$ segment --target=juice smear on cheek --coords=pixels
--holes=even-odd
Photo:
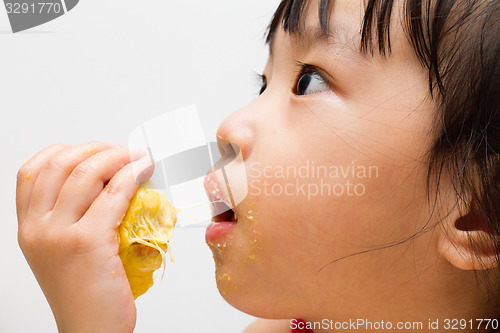
[[[248,256],[248,259],[253,260],[251,261],[255,260],[255,251],[261,249],[259,245],[258,244],[258,235],[259,235],[256,229],[256,221],[254,211],[250,209],[247,214],[247,220],[252,232],[252,237],[250,241],[250,248]]]

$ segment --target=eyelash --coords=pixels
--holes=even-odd
[[[300,80],[305,74],[309,74],[313,73],[319,75],[326,83],[330,82],[324,76],[322,71],[316,66],[304,63],[297,61],[298,70],[297,73],[298,73],[293,87],[291,90],[293,94],[300,96],[297,91],[297,87]],[[261,86],[259,94],[260,95],[266,90],[267,86],[267,78],[265,75],[256,73],[257,77],[260,82]]]
[[[261,74],[257,74],[260,82],[260,90],[259,95],[263,95],[261,94],[266,90],[267,86],[267,77],[265,75]]]
[[[324,72],[316,66],[304,63],[297,61],[296,63],[298,67],[298,75],[293,88],[292,89],[292,93],[293,93],[298,96],[303,96],[298,93],[297,89],[300,81],[304,75],[309,74],[315,74],[319,76],[323,81],[329,85],[329,80],[325,79]]]

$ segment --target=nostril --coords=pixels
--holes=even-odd
[[[232,155],[230,154],[234,153],[234,150],[231,143],[229,142],[223,142],[222,146],[223,148],[224,154],[228,155]]]
[[[218,142],[219,151],[221,152],[221,158],[225,160],[230,160],[234,159],[237,155],[236,151],[237,152],[241,151],[238,145],[230,142]]]
[[[250,106],[250,105],[232,114],[227,118],[223,122],[219,127],[217,134],[218,143],[230,143],[236,145],[232,147],[229,152],[229,147],[224,146],[221,153],[230,153],[233,155],[240,153],[245,159],[250,153],[253,146],[255,135],[255,130],[257,115],[255,106]]]
[[[240,154],[241,150],[239,146],[238,145],[234,143],[230,143],[230,144],[232,151],[233,156],[238,156]]]

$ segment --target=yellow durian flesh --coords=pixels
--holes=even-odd
[[[118,229],[119,241],[119,255],[123,264],[132,292],[134,299],[144,294],[153,284],[153,272],[161,267],[162,262],[165,262],[165,254],[168,249],[171,259],[173,258],[170,252],[168,242],[172,239],[176,218],[176,209],[161,192],[151,189],[140,187],[134,196],[131,200],[129,207]]]

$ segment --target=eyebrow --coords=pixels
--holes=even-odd
[[[361,45],[360,41],[354,41],[354,37],[349,37],[348,31],[344,28],[335,27],[328,32],[326,32],[319,27],[312,28],[299,29],[295,31],[291,31],[287,32],[292,40],[292,45],[296,48],[303,50],[307,52],[318,47],[327,47],[329,52],[329,53],[340,54],[350,59],[362,62],[369,62],[370,60],[366,53],[361,52]],[[270,56],[272,57],[275,44],[276,34],[274,34],[268,43]]]

